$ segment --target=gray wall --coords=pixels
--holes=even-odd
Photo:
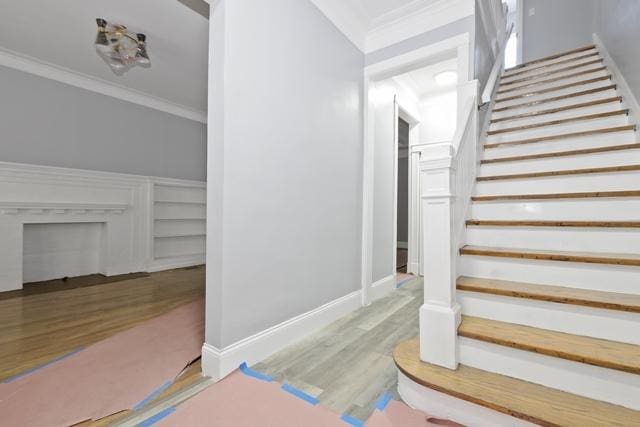
[[[594,0],[524,0],[523,41],[523,61],[526,62],[566,50],[592,43]],[[535,16],[529,16],[530,8],[535,8]],[[610,0],[604,0],[608,7]]]
[[[12,69],[0,66],[0,161],[5,161],[143,175],[198,180],[204,181],[206,177],[206,125],[162,112]]]
[[[221,208],[208,211],[207,294],[206,342],[216,347],[225,346],[360,289],[362,176],[362,78],[364,55],[308,0],[274,0],[267,2],[251,0],[221,0],[214,9],[211,24],[210,114],[208,197],[209,205]]]
[[[595,30],[619,68],[638,101],[640,99],[640,0],[601,0],[596,2],[595,17]]]

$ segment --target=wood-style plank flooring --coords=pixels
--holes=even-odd
[[[280,383],[286,382],[318,398],[321,404],[339,414],[348,414],[365,421],[373,411],[375,401],[385,390],[397,398],[397,373],[392,356],[393,350],[398,343],[418,335],[419,327],[418,311],[423,302],[423,290],[422,279],[416,279],[406,283],[388,296],[356,311],[294,345],[287,348],[256,365],[254,369],[272,376]]]
[[[0,381],[48,362],[57,357],[106,338],[146,320],[169,311],[178,306],[203,297],[205,286],[205,267],[174,270],[156,273],[130,280],[32,295],[19,296],[0,300]]]

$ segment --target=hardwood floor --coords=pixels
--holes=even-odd
[[[415,279],[399,288],[390,295],[339,320],[302,341],[272,356],[263,362],[255,365],[254,369],[272,376],[280,383],[286,382],[320,399],[320,404],[340,414],[345,413],[365,421],[373,411],[376,399],[386,390],[397,398],[397,375],[392,356],[394,347],[400,342],[418,335],[419,316],[418,311],[423,302],[423,279]]]
[[[205,267],[174,270],[156,273],[130,280],[44,293],[18,296],[0,300],[0,381],[48,362],[57,357],[106,338],[148,319],[164,313],[180,305],[203,297],[205,286]]]

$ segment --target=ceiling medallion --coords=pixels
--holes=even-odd
[[[98,30],[95,42],[95,46],[98,53],[102,58],[111,68],[115,73],[119,74],[123,73],[136,65],[146,67],[150,67],[150,60],[147,52],[146,43],[146,35],[141,33],[130,33],[124,25],[118,24],[110,24],[104,19],[98,18],[96,21],[98,26]]]

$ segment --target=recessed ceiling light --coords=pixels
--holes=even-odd
[[[453,71],[444,71],[435,75],[434,78],[435,82],[440,86],[449,86],[453,85],[457,83],[457,72]]]

